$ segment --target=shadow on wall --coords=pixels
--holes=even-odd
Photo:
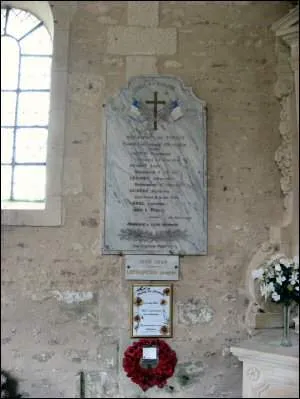
[[[10,374],[11,373],[5,371],[1,369],[1,398],[21,398],[23,397],[19,394],[18,393],[18,383],[17,379]]]

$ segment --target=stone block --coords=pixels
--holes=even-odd
[[[32,359],[37,360],[39,362],[46,362],[54,356],[56,354],[53,352],[41,352],[43,353],[39,353],[32,356]]]
[[[157,65],[156,67],[157,58],[153,56],[127,56],[126,59],[126,77],[128,81],[132,76],[143,75],[149,75],[156,74],[157,72]]]
[[[109,54],[130,55],[171,55],[175,54],[177,41],[176,29],[172,28],[168,28],[164,29],[160,28],[151,28],[129,27],[117,26],[119,27],[110,26],[108,30],[108,39],[107,50]]]
[[[179,69],[183,67],[182,63],[179,62],[175,60],[166,60],[163,65],[164,65],[165,68],[168,68]]]
[[[76,383],[78,395],[82,390],[85,398],[108,398],[117,397],[118,387],[117,379],[115,373],[108,372],[104,371],[96,371],[90,371],[84,372],[83,377],[82,387],[80,387],[80,379],[78,376]]]
[[[118,345],[116,344],[101,344],[97,349],[97,360],[102,369],[115,369],[118,363]]]
[[[184,303],[178,303],[177,308],[178,306],[178,322],[181,324],[191,325],[198,324],[206,324],[212,321],[214,317],[214,310],[204,301],[191,299]]]
[[[54,71],[52,76],[51,95],[51,110],[57,109],[60,110],[64,108],[65,106],[67,89],[68,79],[68,75],[66,71],[61,70],[58,70]]]
[[[283,326],[283,318],[282,313],[278,312],[279,313],[271,312],[266,312],[264,313],[257,313],[256,316],[255,325],[257,329],[276,328],[282,328]]]
[[[190,362],[178,364],[176,370],[176,378],[179,385],[183,387],[192,384],[194,379],[199,379],[199,378],[204,376],[205,372],[203,363],[200,361],[196,361],[198,362]]]
[[[82,187],[81,170],[80,160],[78,159],[66,159],[65,163],[66,167],[66,171],[70,172],[65,174],[65,183],[64,194],[71,194],[75,195],[81,193],[83,189]]]
[[[55,22],[55,31],[60,30],[69,29],[69,26],[76,11],[77,7],[77,1],[70,1],[64,2],[60,1],[52,7],[52,11]]]
[[[53,42],[53,54],[52,67],[53,71],[61,70],[62,71],[67,71],[68,67],[69,44],[69,30],[58,30],[55,32],[55,36]]]
[[[159,20],[159,1],[128,1],[128,24],[131,25],[154,27],[158,26]]]
[[[102,283],[105,285],[106,289],[102,288],[99,292],[98,318],[100,327],[119,327],[124,324],[124,320],[128,320],[129,324],[129,301],[127,297],[121,292],[119,287],[117,283],[110,281],[106,281]]]

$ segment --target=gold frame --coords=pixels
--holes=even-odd
[[[148,283],[143,284],[139,283],[135,283],[131,285],[131,295],[130,318],[130,334],[131,338],[172,338],[173,336],[173,283]],[[168,308],[169,314],[169,330],[167,334],[155,335],[150,335],[142,334],[144,335],[134,334],[133,322],[134,322],[133,318],[134,302],[134,287],[163,287],[164,289],[169,288],[169,304]]]

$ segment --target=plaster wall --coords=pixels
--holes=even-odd
[[[281,223],[284,210],[281,196],[280,175],[273,157],[281,143],[279,130],[280,104],[274,93],[276,70],[275,38],[270,29],[270,25],[288,12],[288,2],[216,1],[164,1],[158,2],[78,1],[71,21],[68,74],[68,101],[66,120],[63,183],[64,223],[61,227],[2,227],[2,321],[1,325],[2,367],[13,372],[20,381],[20,389],[27,397],[79,397],[78,372],[84,370],[86,377],[86,397],[229,397],[242,397],[242,371],[240,362],[230,354],[229,347],[246,336],[244,317],[247,301],[242,289],[245,269],[256,247],[268,239],[270,226]],[[129,324],[130,282],[125,280],[121,256],[101,256],[101,232],[103,220],[103,105],[108,97],[118,92],[130,76],[155,73],[178,76],[202,99],[207,102],[208,208],[208,256],[182,257],[180,281],[174,283],[173,337],[167,341],[177,353],[178,361],[175,373],[163,390],[154,388],[145,393],[127,379],[122,368],[123,352],[130,343]],[[60,23],[62,2],[52,2],[56,23]]]

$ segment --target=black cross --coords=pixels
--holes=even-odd
[[[151,100],[147,100],[146,103],[149,104],[153,104],[154,106],[154,130],[157,130],[157,105],[160,104],[166,104],[166,102],[164,101],[158,101],[157,96],[158,94],[155,90],[154,95],[154,101]]]

